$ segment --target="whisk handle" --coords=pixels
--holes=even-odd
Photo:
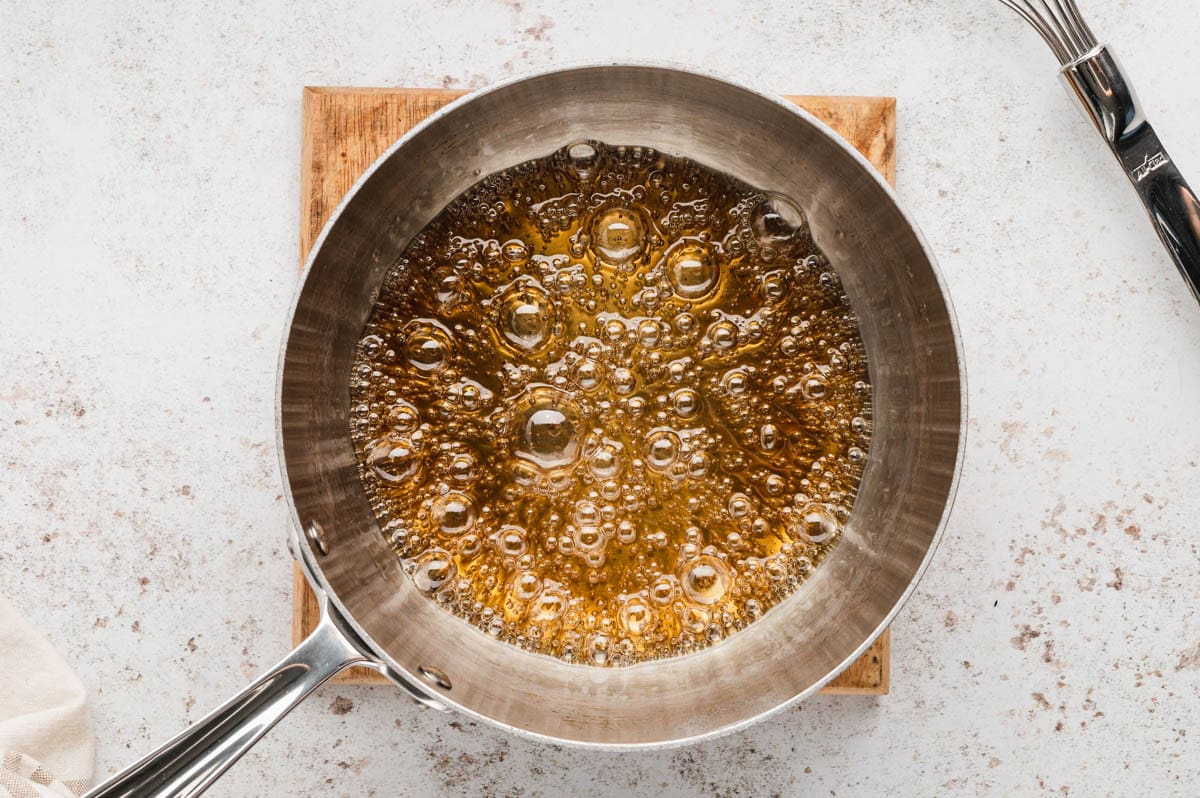
[[[1200,301],[1200,202],[1166,151],[1152,127],[1148,123],[1136,139],[1116,153],[1148,211],[1156,231],[1190,287],[1194,296]]]
[[[1098,47],[1083,58],[1064,67],[1062,75],[1068,87],[1081,103],[1085,113],[1108,143],[1143,202],[1159,237],[1178,267],[1196,299],[1200,302],[1200,202],[1147,120],[1133,87],[1115,56],[1105,47]]]

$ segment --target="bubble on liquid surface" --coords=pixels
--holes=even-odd
[[[693,634],[698,635],[707,629],[712,614],[704,607],[689,603],[680,608],[680,621],[683,628]]]
[[[587,641],[586,645],[588,653],[592,661],[596,664],[601,665],[605,664],[608,660],[612,643],[611,638],[602,632],[598,632],[590,636]]]
[[[760,448],[764,452],[772,453],[777,452],[783,448],[785,441],[784,435],[780,428],[776,424],[768,422],[764,424],[760,427],[758,435]]]
[[[592,391],[599,387],[602,379],[603,371],[599,363],[589,358],[583,358],[573,368],[571,373],[574,383],[585,391]]]
[[[521,571],[514,576],[510,592],[518,601],[527,602],[536,597],[542,588],[542,581],[537,573],[529,571]]]
[[[627,634],[634,636],[640,636],[651,630],[654,624],[654,610],[645,599],[635,596],[624,602],[621,606],[618,616],[621,627]]]
[[[634,259],[642,252],[645,241],[645,223],[637,212],[622,208],[613,208],[601,213],[594,222],[592,237],[595,251],[599,258],[608,264],[619,265],[624,264]]]
[[[417,475],[421,467],[421,459],[419,449],[412,439],[402,435],[391,434],[382,436],[367,444],[366,449],[365,463],[374,475],[383,480],[395,483],[410,481]]]
[[[736,325],[727,320],[716,322],[710,326],[707,332],[707,337],[715,349],[722,352],[727,352],[736,348],[739,338],[739,333]]]
[[[660,429],[652,432],[646,442],[646,461],[651,469],[661,472],[667,471],[678,460],[680,445],[679,435],[674,430],[666,429]]]
[[[622,396],[631,394],[637,388],[637,380],[633,373],[630,369],[623,367],[619,367],[612,370],[609,377],[609,381],[614,391]]]
[[[492,404],[495,394],[489,389],[474,380],[464,378],[450,387],[448,391],[449,395],[460,408],[468,412],[474,412]]]
[[[576,548],[583,553],[601,551],[605,546],[605,539],[598,527],[589,525],[578,527],[572,536]]]
[[[361,340],[359,345],[362,353],[368,357],[376,357],[384,347],[384,341],[380,336],[373,334],[367,334]]]
[[[752,506],[748,497],[743,493],[738,492],[731,495],[727,504],[727,510],[731,518],[736,519],[740,519],[745,517],[750,513]]]
[[[638,323],[637,329],[638,341],[644,348],[651,349],[657,347],[661,339],[662,332],[660,324],[657,320],[651,319],[645,319]]]
[[[722,378],[721,385],[728,396],[735,397],[741,396],[745,393],[748,386],[748,378],[746,373],[739,369],[731,369]]]
[[[394,430],[401,433],[410,433],[420,425],[420,414],[415,406],[404,400],[397,400],[388,411],[388,420]]]
[[[603,444],[592,454],[589,460],[589,467],[594,476],[600,479],[609,479],[617,475],[622,467],[618,450],[613,444]]]
[[[805,215],[798,205],[786,196],[769,192],[751,212],[750,219],[750,227],[755,240],[760,247],[769,249],[776,254],[789,249],[798,242],[806,225]]]
[[[468,483],[474,481],[478,474],[476,457],[469,452],[458,452],[451,457],[448,470],[452,480],[459,483]]]
[[[411,578],[418,589],[427,594],[431,594],[437,591],[453,579],[457,574],[457,567],[451,554],[445,550],[437,547],[426,550],[415,562]]]
[[[507,241],[502,245],[501,250],[502,257],[509,263],[516,265],[520,265],[526,263],[530,257],[530,249],[524,242],[519,239],[512,239]]]
[[[690,388],[681,388],[673,393],[671,399],[672,406],[677,415],[683,419],[690,419],[695,417],[700,412],[701,406],[699,394],[694,390]]]
[[[599,523],[600,519],[600,510],[593,501],[580,501],[575,506],[574,521],[582,526],[593,526]]]
[[[603,338],[610,343],[615,343],[621,339],[625,334],[626,328],[624,321],[618,317],[613,317],[606,320],[603,325]]]
[[[806,400],[818,400],[824,398],[828,391],[828,382],[821,374],[810,374],[802,378],[799,384],[799,391]]]
[[[816,504],[810,504],[801,511],[799,531],[804,539],[812,543],[821,543],[825,542],[840,532],[840,523],[827,506]]]
[[[434,272],[435,290],[434,294],[436,300],[443,311],[450,311],[468,303],[471,298],[469,285],[465,279],[449,267],[444,267]]]
[[[405,344],[405,351],[409,364],[421,372],[432,372],[439,371],[445,367],[452,350],[451,338],[446,332],[433,324],[425,323],[416,323],[411,328]]]
[[[550,623],[559,619],[566,610],[568,602],[565,591],[556,586],[548,586],[534,599],[528,611],[529,618],[533,623],[542,624]]]
[[[516,456],[544,471],[551,471],[572,466],[578,459],[580,452],[580,414],[567,393],[551,388],[541,387],[533,389],[520,404],[516,424],[517,437],[515,451]]]
[[[653,582],[649,589],[649,598],[654,605],[661,607],[665,607],[669,605],[674,601],[678,594],[678,584],[673,574],[660,577]]]
[[[567,146],[567,164],[576,177],[581,180],[587,180],[595,174],[599,158],[599,153],[595,146],[587,142],[578,142]]]
[[[555,317],[553,301],[545,290],[536,285],[526,284],[511,286],[500,298],[499,328],[502,336],[509,344],[522,351],[534,351],[547,342],[553,326]]]
[[[494,537],[495,547],[500,554],[507,558],[516,558],[525,554],[528,550],[528,533],[524,528],[514,525],[503,525],[497,531]]]
[[[786,296],[788,288],[786,274],[780,270],[776,270],[763,275],[760,284],[760,291],[763,297],[769,302],[778,302]]]
[[[456,491],[439,496],[434,502],[432,508],[432,518],[440,533],[453,536],[462,535],[472,530],[476,521],[476,510],[474,500],[465,494]]]
[[[684,563],[680,569],[678,577],[684,596],[696,603],[704,606],[715,604],[725,597],[730,585],[731,577],[728,566],[717,557],[709,555],[702,555]]]
[[[700,299],[713,291],[718,281],[719,271],[716,258],[710,246],[689,243],[673,249],[667,256],[667,273],[676,294],[683,299],[692,300]]]

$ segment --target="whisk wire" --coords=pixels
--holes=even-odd
[[[1077,52],[1084,47],[1083,42],[1083,35],[1076,25],[1072,25],[1072,19],[1060,0],[1054,0],[1054,4],[1055,18],[1070,42],[1073,50]]]
[[[1073,0],[1068,0],[1067,7],[1076,29],[1082,32],[1084,36],[1084,45],[1090,50],[1096,47],[1098,42],[1097,38],[1084,18]]]
[[[1061,43],[1043,25],[1040,19],[1019,0],[1000,0],[1003,4],[1010,8],[1023,18],[1027,23],[1037,31],[1061,62],[1065,55]]]
[[[1001,0],[1002,3],[1017,13],[1037,31],[1050,47],[1062,65],[1067,65],[1083,57],[1096,47],[1098,43],[1094,34],[1083,18],[1074,0]]]

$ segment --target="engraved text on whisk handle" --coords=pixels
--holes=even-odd
[[[1163,146],[1152,126],[1146,123],[1133,135],[1116,144],[1113,148],[1145,206],[1158,235],[1187,282],[1194,296],[1200,301],[1200,202]]]
[[[1130,172],[1135,182],[1140,183],[1148,177],[1155,171],[1172,163],[1165,152],[1160,151],[1151,155],[1144,156],[1142,162],[1135,166]]]

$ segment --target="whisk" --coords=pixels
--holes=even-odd
[[[1073,0],[1000,0],[1030,24],[1043,38],[1060,62],[1062,78],[1070,91],[1080,102],[1086,114],[1109,145],[1141,199],[1160,238],[1196,297],[1200,302],[1200,203],[1148,122],[1132,85],[1116,57],[1105,45],[1100,44]]]

